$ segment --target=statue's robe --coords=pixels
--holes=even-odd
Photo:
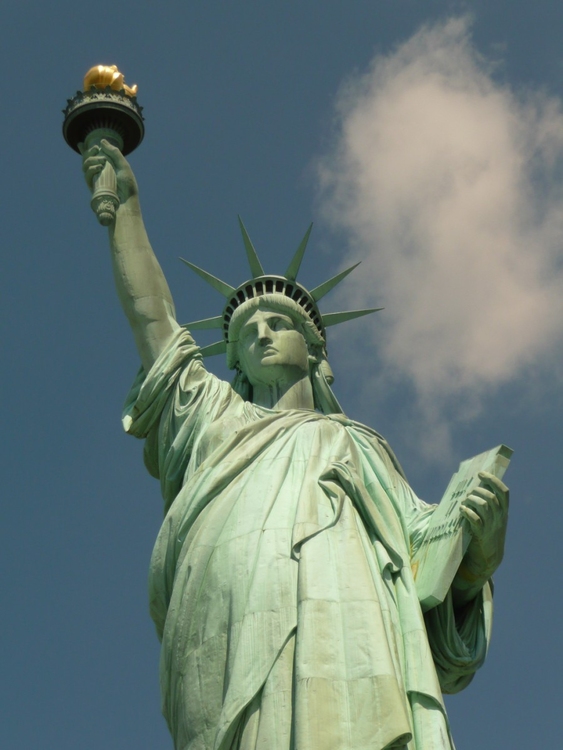
[[[491,604],[488,589],[460,613],[455,613],[450,598],[423,617],[410,568],[410,554],[434,509],[414,496],[385,441],[374,431],[341,415],[325,415],[309,410],[272,411],[245,401],[227,383],[208,373],[188,332],[180,331],[146,376],[141,370],[127,401],[123,425],[130,434],[145,438],[146,467],[161,483],[166,515],[153,552],[150,570],[150,610],[162,643],[161,678],[163,710],[178,750],[380,750],[399,747],[411,750],[449,750],[453,747],[441,692],[455,692],[466,686],[485,657],[490,628]]]

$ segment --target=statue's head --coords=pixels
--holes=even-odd
[[[248,300],[234,311],[228,328],[227,365],[236,371],[236,390],[251,401],[253,387],[259,384],[269,384],[278,381],[297,381],[306,375],[310,378],[314,387],[317,379],[321,376],[329,385],[334,379],[326,357],[326,347],[324,339],[303,308],[293,300],[280,294],[271,293]]]
[[[252,277],[239,287],[232,287],[191,263],[184,261],[189,267],[226,297],[223,315],[186,325],[187,329],[222,328],[224,340],[200,349],[203,357],[227,351],[227,365],[237,372],[233,386],[246,400],[252,400],[252,385],[286,379],[290,367],[295,375],[307,372],[312,382],[316,408],[326,413],[341,410],[330,388],[334,379],[326,357],[326,327],[370,313],[373,309],[321,314],[316,303],[354,269],[355,265],[309,291],[298,282],[296,278],[310,233],[310,226],[284,276],[266,275],[244,226],[239,219]]]

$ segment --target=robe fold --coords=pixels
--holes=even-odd
[[[413,541],[420,537],[434,508],[415,497],[385,441],[374,431],[341,415],[326,415],[307,410],[272,411],[243,400],[228,384],[207,372],[190,334],[181,329],[147,374],[141,370],[128,397],[124,413],[124,429],[145,440],[145,462],[151,474],[160,479],[166,514],[154,548],[150,569],[150,609],[162,644],[160,673],[163,710],[177,750],[379,750],[453,750],[441,692],[455,692],[466,686],[485,657],[490,632],[491,604],[489,587],[461,613],[455,613],[450,599],[422,616],[409,563]]]

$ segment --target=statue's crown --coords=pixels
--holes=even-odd
[[[222,329],[223,340],[202,348],[201,353],[204,357],[226,352],[227,347],[230,321],[235,309],[251,299],[268,294],[280,294],[295,301],[315,326],[322,338],[326,341],[325,328],[378,311],[383,308],[374,308],[321,314],[316,303],[357,267],[359,263],[352,266],[309,291],[296,280],[312,228],[311,223],[283,276],[265,274],[261,263],[244,225],[239,216],[239,222],[252,277],[237,287],[233,287],[183,258],[180,259],[227,299],[222,315],[198,321],[185,325],[189,330]]]

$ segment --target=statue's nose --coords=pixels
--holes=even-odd
[[[258,339],[261,344],[267,343],[272,340],[272,331],[267,323],[260,323],[258,330]]]

